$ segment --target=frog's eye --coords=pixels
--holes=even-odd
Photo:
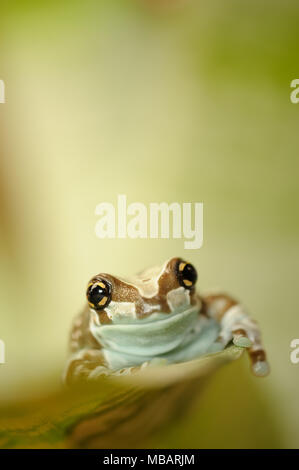
[[[105,280],[94,280],[89,283],[86,294],[88,303],[90,307],[96,310],[101,310],[108,306],[111,300],[111,285]]]
[[[197,280],[197,272],[193,265],[184,261],[180,260],[179,260],[176,266],[176,274],[180,285],[188,289],[192,289],[192,288],[195,284]]]

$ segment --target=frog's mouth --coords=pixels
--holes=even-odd
[[[130,323],[121,324],[99,325],[92,321],[90,326],[92,334],[102,346],[104,355],[110,368],[115,370],[124,367],[138,365],[157,357],[164,357],[175,361],[178,353],[179,360],[182,355],[181,351],[191,344],[195,335],[201,330],[202,326],[199,321],[199,314],[198,305],[188,307],[185,311],[168,314],[162,313],[156,313],[151,316],[151,321],[140,320]],[[213,332],[213,338],[216,337],[218,332]]]

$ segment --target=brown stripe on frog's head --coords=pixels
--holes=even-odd
[[[143,318],[157,312],[169,313],[175,310],[178,305],[182,309],[184,305],[195,304],[195,285],[197,278],[197,274],[195,268],[189,263],[179,258],[172,258],[162,266],[148,269],[127,280],[123,280],[114,276],[104,273],[93,277],[89,283],[87,289],[87,300],[91,309],[97,312],[101,323],[110,323],[113,319],[122,317]]]
[[[192,264],[187,262],[180,258],[172,258],[166,263],[158,281],[159,287],[159,293],[165,295],[172,290],[182,287],[188,290],[192,294],[194,293],[196,281],[197,281],[197,273],[195,269]]]
[[[111,323],[111,306],[119,306],[120,309],[122,304],[124,309],[130,304],[133,308],[130,310],[134,311],[138,305],[140,309],[141,300],[137,289],[124,281],[116,277],[106,273],[102,273],[93,277],[88,283],[86,295],[89,307],[97,313],[101,324]]]

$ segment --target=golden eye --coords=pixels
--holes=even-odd
[[[86,296],[87,296],[87,300],[90,307],[96,310],[101,310],[108,306],[111,300],[111,285],[105,280],[99,280],[95,279],[88,284]]]
[[[193,265],[184,261],[180,260],[179,260],[176,266],[176,274],[180,285],[188,289],[191,289],[195,284],[197,280],[197,272]]]

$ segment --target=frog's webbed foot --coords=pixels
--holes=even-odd
[[[102,352],[99,350],[89,349],[85,349],[80,351],[73,354],[70,359],[67,365],[64,376],[64,382],[68,385],[78,382],[82,380],[94,381],[101,377],[110,375],[111,371],[107,367],[104,360]]]
[[[245,311],[242,306],[225,295],[209,296],[205,299],[207,307],[207,314],[219,321],[221,328],[219,336],[216,343],[225,347],[231,340],[236,346],[247,349],[251,363],[251,368],[254,375],[261,377],[268,375],[270,368],[266,358],[266,353],[262,345],[260,329],[257,324]]]
[[[252,371],[256,376],[263,377],[269,374],[270,370],[270,367],[266,359],[266,354],[264,350],[261,345],[260,339],[254,338],[253,340],[249,339],[246,331],[241,329],[233,332],[233,342],[236,346],[245,348],[248,350],[248,354],[251,361],[251,365]]]
[[[262,348],[255,350],[251,347],[248,351],[252,366],[252,370],[254,374],[255,375],[259,377],[263,377],[267,376],[270,372],[270,366],[266,359],[266,354],[264,350]]]
[[[72,355],[66,369],[64,376],[64,382],[68,385],[78,382],[82,380],[89,381],[95,381],[102,377],[130,375],[135,373],[142,369],[152,366],[163,366],[169,362],[163,358],[154,358],[139,365],[127,367],[117,370],[113,370],[107,367],[104,357],[101,350],[85,349]]]
[[[222,331],[224,335],[231,339],[236,346],[247,349],[251,363],[251,368],[254,375],[261,377],[268,375],[270,368],[266,358],[266,353],[262,346],[260,330],[256,322],[246,314],[241,305],[237,304],[229,309],[224,315],[221,321]]]
[[[247,334],[245,330],[241,328],[232,332],[233,336],[232,341],[233,339],[233,342],[236,346],[246,348],[250,348],[252,345],[252,341],[249,339]]]
[[[158,367],[167,365],[170,362],[166,359],[157,357],[150,360],[146,361],[139,365],[135,366],[127,367],[113,372],[113,375],[128,375],[133,374],[143,369],[150,367]]]

